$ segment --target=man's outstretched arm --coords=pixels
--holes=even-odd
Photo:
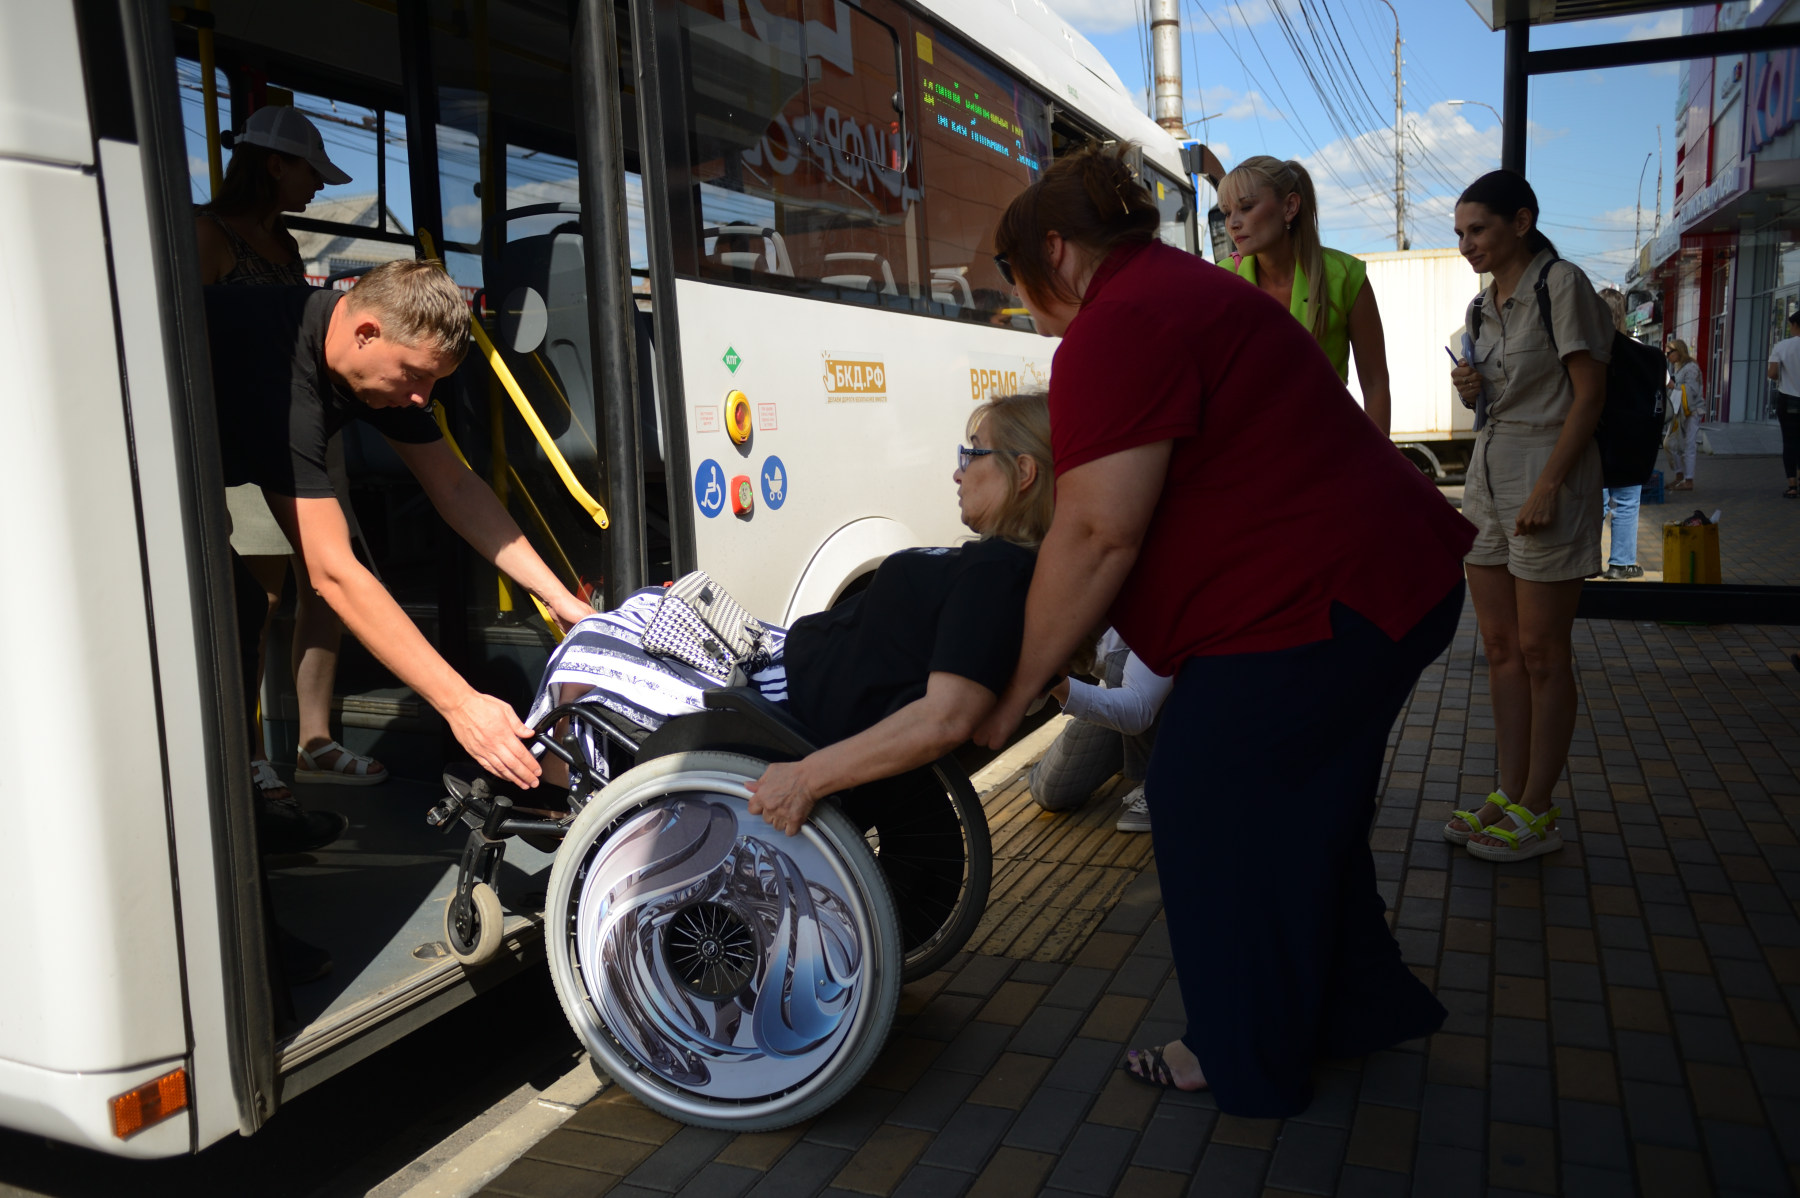
[[[475,690],[440,656],[378,580],[354,557],[343,512],[336,498],[295,498],[264,492],[272,512],[288,538],[299,549],[316,591],[342,620],[346,628],[397,677],[446,718],[456,739],[483,769],[523,787],[533,787],[542,770],[520,739],[532,733],[506,702]]]
[[[445,442],[407,443],[388,441],[426,491],[438,513],[480,555],[542,601],[566,627],[592,613],[592,607],[571,593],[547,566],[487,484],[460,461]]]

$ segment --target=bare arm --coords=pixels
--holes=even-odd
[[[1353,351],[1366,414],[1385,435],[1391,432],[1391,397],[1390,380],[1385,354],[1385,336],[1373,289],[1365,282],[1352,305],[1348,319],[1349,340]]]
[[[1513,535],[1521,535],[1549,525],[1554,520],[1557,491],[1585,453],[1594,435],[1605,401],[1606,365],[1596,360],[1584,349],[1569,354],[1565,360],[1575,395],[1574,402],[1549,460],[1518,514]]]
[[[457,740],[484,769],[523,787],[535,786],[541,768],[520,741],[532,732],[502,700],[475,691],[436,651],[381,584],[354,556],[344,515],[336,497],[300,499],[264,492],[272,513],[303,558],[314,588],[353,634],[378,660],[447,719]]]
[[[469,471],[442,440],[425,443],[407,443],[388,441],[421,484],[438,512],[480,555],[545,603],[566,628],[592,612],[592,608],[572,594],[546,565],[485,481]]]
[[[202,285],[213,285],[229,273],[235,264],[235,258],[224,235],[215,221],[209,217],[202,215],[195,217],[201,279]]]
[[[1781,372],[1781,368],[1779,364],[1775,362],[1771,362],[1767,364],[1766,373],[1767,378],[1772,381],[1779,381]]]
[[[932,762],[964,743],[981,719],[994,708],[998,697],[984,686],[958,674],[940,671],[930,674],[926,694],[860,734],[814,752],[798,762],[771,764],[761,778],[748,786],[755,796],[748,807],[752,814],[759,814],[773,827],[790,835],[798,831],[819,799],[877,779],[893,777]]]
[[[1132,448],[1071,469],[1058,478],[1055,517],[1039,553],[1027,602],[1022,654],[1009,688],[973,736],[977,743],[994,748],[1003,746],[1037,696],[1078,645],[1101,621],[1132,567],[1162,491],[1172,448],[1170,440]]]

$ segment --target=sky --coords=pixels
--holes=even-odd
[[[1181,0],[1184,99],[1190,135],[1211,145],[1227,168],[1257,153],[1299,159],[1316,180],[1324,241],[1352,253],[1394,249],[1394,18],[1383,0]],[[1679,65],[1662,65],[1532,78],[1526,174],[1538,194],[1544,231],[1598,283],[1622,281],[1631,263],[1641,201],[1641,240],[1650,241],[1655,222],[1657,125],[1662,125],[1664,220],[1668,219],[1674,182],[1674,119]],[[1403,41],[1408,230],[1413,249],[1454,246],[1452,207],[1461,187],[1499,164],[1504,34],[1491,32],[1464,0],[1394,0]],[[1142,0],[1046,0],[1050,7],[1091,40],[1142,99],[1149,76]],[[1680,9],[1635,16],[1533,28],[1533,50],[1679,35]],[[1279,19],[1284,13],[1333,104],[1329,111],[1316,95]],[[1325,45],[1344,52],[1333,61],[1338,92],[1318,67],[1324,59],[1306,25],[1310,14]]]

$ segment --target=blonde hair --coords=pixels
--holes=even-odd
[[[439,261],[402,259],[383,263],[362,276],[348,294],[349,309],[370,313],[381,322],[384,334],[405,345],[428,348],[460,362],[467,352],[470,341],[470,307]]]
[[[1607,305],[1612,316],[1616,331],[1625,332],[1626,301],[1624,296],[1618,289],[1607,287],[1598,292],[1599,296]]]
[[[1283,161],[1263,154],[1247,159],[1227,174],[1217,189],[1222,206],[1229,208],[1239,199],[1269,187],[1282,202],[1290,195],[1298,195],[1301,208],[1287,230],[1293,245],[1298,272],[1306,276],[1310,300],[1309,330],[1316,339],[1322,340],[1329,323],[1329,298],[1326,290],[1323,249],[1319,231],[1316,195],[1310,175],[1296,160]]]
[[[1678,359],[1678,365],[1685,365],[1693,361],[1689,348],[1683,339],[1672,339],[1668,345],[1667,355]]]
[[[1009,483],[1007,495],[994,526],[982,536],[995,536],[1034,549],[1041,543],[1051,524],[1054,494],[1053,461],[1047,398],[1042,392],[996,396],[976,409],[967,421],[966,432],[971,438],[979,430],[983,433],[996,464],[1005,471]],[[1037,469],[1031,486],[1020,492],[1018,457],[1031,456]]]

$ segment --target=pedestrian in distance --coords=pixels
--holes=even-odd
[[[1173,679],[1155,674],[1128,648],[1115,629],[1108,628],[1095,646],[1097,684],[1067,676],[1049,691],[1071,719],[1032,769],[1027,786],[1035,802],[1046,811],[1058,812],[1079,809],[1109,778],[1119,774],[1135,784],[1120,800],[1124,809],[1114,826],[1120,832],[1149,832],[1151,827],[1145,778],[1154,747],[1160,709],[1173,687]]]
[[[1220,1110],[1248,1117],[1287,1117],[1307,1108],[1317,1059],[1363,1055],[1437,1030],[1446,1011],[1404,963],[1387,923],[1367,839],[1368,803],[1394,721],[1423,669],[1450,643],[1463,603],[1461,560],[1475,532],[1358,408],[1309,332],[1258,287],[1157,239],[1160,213],[1117,149],[1089,148],[1057,160],[1007,208],[996,234],[999,263],[1043,334],[1061,337],[1048,387],[1057,502],[1028,596],[1020,665],[976,741],[997,748],[1089,631],[1108,622],[1153,671],[1175,679],[1147,776],[1151,833],[1186,1019],[1182,1037],[1127,1054],[1129,1075],[1159,1088],[1213,1089]]]
[[[1538,228],[1538,199],[1525,177],[1503,169],[1480,177],[1463,192],[1454,210],[1459,249],[1477,274],[1492,273],[1493,282],[1469,304],[1465,319],[1474,360],[1457,363],[1450,376],[1465,404],[1476,408],[1478,434],[1466,480],[1463,511],[1480,529],[1465,565],[1486,654],[1497,741],[1498,785],[1478,811],[1456,811],[1442,834],[1477,857],[1493,860],[1522,860],[1562,847],[1552,793],[1566,765],[1577,710],[1571,634],[1583,579],[1600,572],[1602,467],[1594,435],[1603,406],[1614,327],[1606,306],[1579,268],[1558,258],[1553,243]],[[1535,289],[1545,287],[1551,315],[1548,331]]]
[[[1637,563],[1637,538],[1643,485],[1602,489],[1602,500],[1605,516],[1610,517],[1612,532],[1606,571],[1599,577],[1616,581],[1641,579],[1644,571]],[[1609,309],[1616,330],[1624,332],[1625,298],[1616,288],[1605,288],[1598,293]]]
[[[1347,253],[1322,246],[1314,184],[1301,164],[1261,155],[1247,159],[1220,182],[1219,199],[1236,252],[1232,256],[1232,269],[1283,305],[1311,333],[1331,362],[1340,380],[1347,380],[1350,354],[1354,350],[1365,413],[1385,435],[1391,428],[1391,396],[1381,316],[1362,261]]]
[[[343,625],[312,588],[305,564],[281,530],[257,486],[246,484],[227,489],[232,547],[261,588],[266,600],[258,625],[257,687],[244,697],[250,708],[250,757],[254,787],[263,804],[294,808],[297,802],[269,760],[257,711],[270,623],[282,594],[290,564],[296,578],[292,662],[298,717],[297,778],[302,781],[370,785],[388,780],[382,763],[342,747],[331,736],[329,719]],[[352,181],[326,154],[320,132],[303,113],[290,106],[269,105],[253,112],[233,142],[231,161],[218,194],[196,210],[195,230],[203,285],[306,286],[299,246],[286,226],[283,213],[303,212],[321,188]],[[290,821],[271,820],[268,839],[272,850],[309,851],[324,834],[341,832],[323,826],[299,841],[276,829],[297,827]],[[328,473],[347,520],[353,520],[339,439],[328,447]],[[233,380],[220,379],[216,385],[228,388]]]
[[[1671,373],[1669,389],[1669,423],[1666,444],[1675,478],[1669,490],[1694,490],[1694,474],[1698,432],[1704,416],[1703,383],[1701,372],[1685,341],[1675,338],[1669,342],[1666,353]]]
[[[1800,481],[1800,308],[1788,313],[1786,325],[1788,336],[1772,345],[1766,371],[1767,377],[1776,384],[1777,414],[1782,437],[1784,470],[1786,475],[1784,498],[1795,499]]]

